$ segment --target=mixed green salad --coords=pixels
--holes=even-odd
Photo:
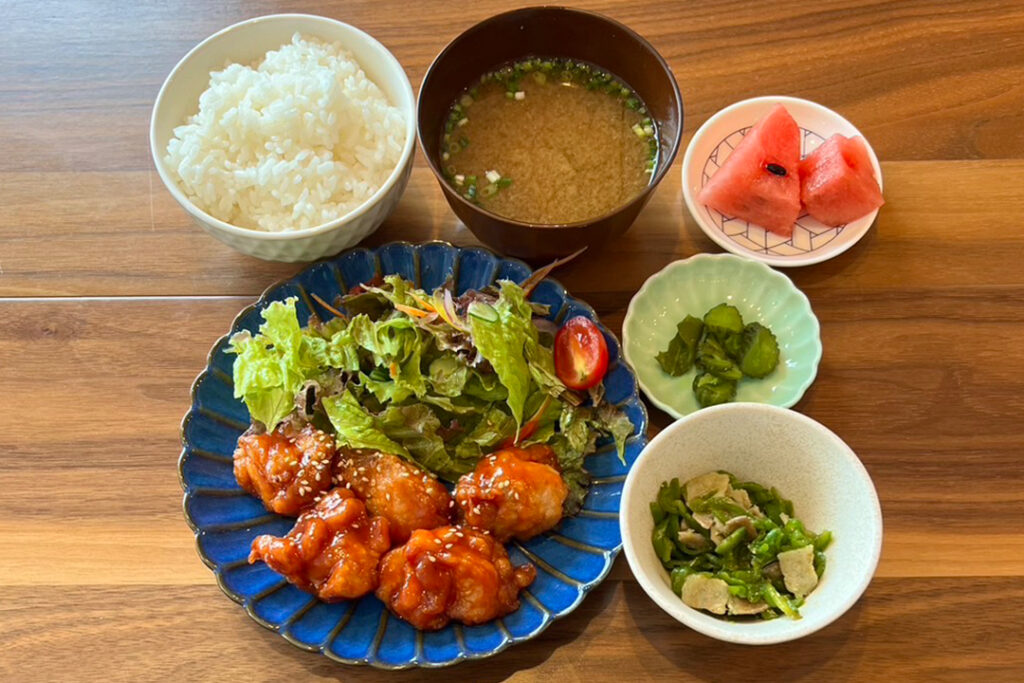
[[[599,435],[611,436],[622,460],[625,441],[634,428],[627,416],[605,400],[600,382],[585,393],[568,388],[556,372],[553,349],[555,327],[543,319],[548,307],[527,300],[531,282],[520,285],[507,281],[455,297],[447,285],[429,294],[396,275],[375,283],[361,285],[337,301],[336,317],[326,320],[311,318],[305,328],[299,324],[294,298],[269,304],[262,312],[263,322],[255,336],[244,330],[231,337],[229,353],[237,354],[233,370],[235,396],[244,400],[256,427],[272,431],[286,419],[308,421],[336,435],[339,447],[371,449],[404,457],[450,481],[472,470],[482,455],[510,445],[546,444],[554,450],[570,492],[565,505],[567,515],[581,506],[589,478],[583,466],[584,457],[595,450]]]
[[[650,508],[655,524],[652,534],[652,544],[661,564],[670,572],[671,588],[688,606],[721,615],[799,618],[799,608],[825,571],[826,561],[825,550],[832,540],[832,532],[812,533],[794,516],[793,504],[775,489],[751,482],[742,482],[727,472],[710,472],[680,484],[678,479],[663,483]]]

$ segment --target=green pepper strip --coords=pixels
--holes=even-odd
[[[650,509],[655,525],[660,524],[664,520],[666,513],[662,507],[655,501],[653,501],[648,505],[650,505]]]
[[[735,550],[746,537],[747,533],[746,528],[742,527],[734,531],[715,548],[715,553],[721,556],[729,555]]]
[[[763,597],[768,604],[778,609],[784,614],[794,619],[801,619],[800,615],[785,596],[781,595],[771,583],[766,583],[763,589]]]

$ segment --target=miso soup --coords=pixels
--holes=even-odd
[[[446,180],[463,197],[498,215],[528,223],[552,224],[580,222],[607,214],[637,196],[650,182],[659,152],[655,125],[644,104],[626,84],[600,68],[574,60],[529,58],[487,73],[452,105],[445,125],[441,149],[442,166]]]

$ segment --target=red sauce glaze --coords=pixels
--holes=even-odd
[[[293,529],[284,537],[261,535],[253,541],[249,562],[263,561],[298,587],[328,602],[359,597],[375,589],[378,582],[378,564],[381,557],[390,548],[389,525],[386,519],[368,515],[364,504],[347,488],[335,488],[324,496],[316,505],[299,516]]]
[[[433,475],[394,455],[378,453],[343,453],[339,457],[338,472],[344,482],[363,500],[371,513],[385,517],[390,521],[392,539],[397,543],[404,543],[415,529],[430,529],[451,523],[452,498],[445,486]]]
[[[272,433],[258,434],[247,433],[239,438],[234,455],[234,475],[241,487],[262,500],[267,509],[280,515],[297,516],[304,509],[313,504],[316,497],[331,487],[331,466],[336,451],[333,437],[308,424],[298,431],[286,423]]]
[[[447,526],[432,530],[415,530],[406,544],[392,550],[383,557],[380,567],[380,581],[376,594],[394,614],[423,630],[438,630],[454,619],[466,624],[479,624],[512,612],[519,607],[518,593],[533,582],[537,572],[532,565],[513,566],[503,545],[484,532],[470,528]]]
[[[562,517],[563,504],[569,491],[558,470],[556,457],[549,447],[539,444],[523,448],[510,448],[498,451],[481,459],[473,472],[461,477],[455,489],[455,497],[461,522],[473,527],[488,530],[501,542],[512,538],[526,540],[556,525]]]

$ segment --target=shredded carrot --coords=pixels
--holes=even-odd
[[[529,438],[537,431],[541,419],[549,407],[552,399],[551,395],[547,395],[544,401],[533,417],[525,423],[514,437],[510,437],[500,444],[500,448],[509,448],[516,445],[521,441]]]
[[[428,317],[431,314],[425,311],[401,304],[394,304],[395,309],[413,317],[422,318]]]
[[[389,374],[392,380],[397,380],[399,373],[399,368],[397,362],[391,362],[389,369]]]
[[[336,316],[343,319],[343,320],[348,319],[346,315],[334,307],[330,305],[319,296],[315,293],[310,292],[310,295],[314,300],[327,310]]]
[[[430,312],[437,312],[437,308],[429,302],[430,301],[425,300],[416,293],[412,292],[410,294],[415,301],[423,308]]]

